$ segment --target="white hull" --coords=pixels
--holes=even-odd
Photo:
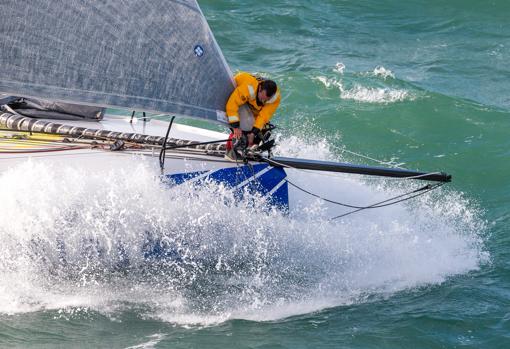
[[[62,138],[50,144],[43,142],[21,140],[17,141],[9,138],[20,132],[5,130],[0,132],[3,141],[0,145],[0,173],[30,160],[45,163],[55,167],[68,166],[95,171],[109,171],[116,168],[125,168],[143,161],[153,162],[159,166],[160,146],[146,146],[142,148],[129,148],[118,151],[113,151],[98,147],[94,148],[89,144],[62,143]],[[167,150],[162,173],[163,178],[173,180],[178,184],[188,180],[196,181],[207,178],[211,178],[224,183],[235,189],[241,189],[254,181],[263,182],[262,195],[273,195],[276,191],[285,192],[283,198],[276,201],[280,204],[288,205],[287,185],[284,179],[286,175],[282,169],[276,169],[266,164],[253,163],[246,167],[241,163],[236,163],[221,157],[208,155],[203,152],[198,152],[178,150]],[[137,133],[164,137],[167,131],[168,123],[157,120],[145,121],[134,119],[132,124],[129,118],[116,116],[106,116],[104,120],[98,122],[76,121],[63,121],[47,120],[73,126],[129,133]],[[226,139],[228,135],[224,133],[173,123],[169,137],[174,138],[202,142]]]

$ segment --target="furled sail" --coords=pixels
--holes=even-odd
[[[196,1],[192,0],[22,0],[1,0],[0,7],[2,18],[0,22],[0,92],[21,96],[51,99],[80,104],[115,107],[170,113],[225,122],[224,110],[226,102],[234,87],[230,70]]]

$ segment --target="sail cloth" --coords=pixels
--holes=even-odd
[[[196,1],[189,0],[66,0],[1,0],[0,11],[3,15],[0,24],[0,91],[18,96],[34,97],[88,105],[117,107],[175,114],[208,119],[227,123],[224,112],[226,102],[234,87],[231,72]]]

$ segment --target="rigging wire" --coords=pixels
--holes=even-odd
[[[286,182],[294,187],[299,190],[303,192],[319,199],[333,204],[345,207],[360,210],[372,208],[379,208],[387,206],[403,201],[407,200],[407,198],[392,202],[391,201],[416,193],[423,191],[429,191],[437,188],[443,185],[445,183],[429,184],[409,192],[395,196],[391,198],[373,204],[368,206],[360,206],[352,205],[328,199],[307,190],[286,179]]]
[[[343,203],[325,198],[301,187],[292,182],[287,179],[285,179],[288,184],[303,192],[326,202],[337,205],[355,209],[352,211],[330,218],[331,221],[363,210],[376,208],[380,208],[396,204],[425,194],[444,185],[445,183],[428,184],[424,186],[406,193],[398,195],[388,199],[366,206],[359,206]],[[263,160],[271,161],[280,166],[297,170],[306,171],[286,164],[280,163],[272,159],[262,157]],[[427,173],[415,176],[405,177],[400,179],[416,179],[433,174],[437,174],[437,172],[430,173]]]
[[[444,185],[446,183],[437,183],[435,184],[430,184],[411,192],[409,192],[400,196],[396,197],[376,203],[372,205],[360,208],[331,218],[329,219],[332,221],[363,210],[368,209],[384,207],[396,204],[405,201],[412,199],[425,194]],[[413,192],[417,194],[395,201],[394,200],[399,197],[413,194]],[[388,201],[393,201],[388,203],[382,204]]]
[[[393,168],[404,169],[398,165],[402,165],[400,164],[395,164],[391,162],[386,161],[382,161],[368,156],[348,150],[344,148],[333,146],[335,148],[342,152],[344,152],[366,159],[373,161],[379,164],[387,166]]]

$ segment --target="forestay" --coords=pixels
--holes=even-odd
[[[54,0],[50,1],[30,0],[2,0],[0,4],[0,11],[3,15],[0,24],[0,91],[14,95],[44,98],[82,104],[145,110],[197,117],[226,122],[223,111],[229,95],[233,89],[232,74],[196,1],[192,0]]]

